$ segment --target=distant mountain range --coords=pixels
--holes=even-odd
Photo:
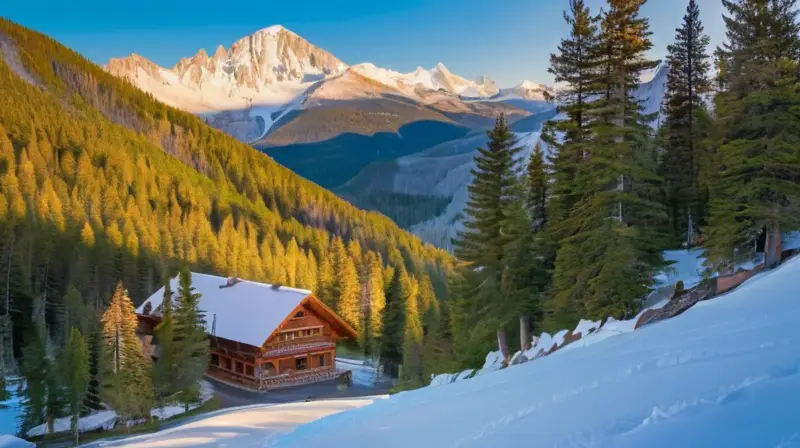
[[[498,89],[493,81],[486,77],[471,81],[452,73],[441,63],[429,70],[419,68],[411,73],[403,74],[366,63],[349,66],[331,54],[281,26],[270,26],[236,41],[227,49],[220,45],[211,57],[203,48],[192,57],[181,59],[173,68],[164,68],[139,55],[111,59],[105,67],[111,73],[124,78],[168,104],[206,117],[209,123],[244,141],[252,142],[263,138],[291,111],[323,106],[333,101],[345,101],[395,97],[419,109],[429,108],[441,112],[466,115],[463,120],[473,119],[469,126],[486,123],[469,116],[491,117],[503,108],[471,104],[479,101],[500,102],[507,99],[542,102],[548,87],[526,81],[510,89]],[[394,125],[357,130],[366,133],[397,129]],[[294,143],[307,142],[314,138],[300,136]],[[451,117],[433,117],[440,121],[460,121]],[[287,144],[286,138],[277,138],[278,144]],[[525,115],[514,107],[509,112]]]
[[[343,196],[361,208],[379,210],[431,243],[447,248],[461,221],[475,148],[485,143],[485,133],[500,112],[505,114],[529,154],[544,120],[556,118],[553,88],[527,80],[508,88],[500,88],[486,75],[472,81],[453,73],[441,62],[429,70],[421,67],[410,73],[402,73],[363,62],[351,66],[281,26],[270,26],[235,42],[227,49],[220,46],[211,57],[203,50],[167,69],[137,55],[110,60],[105,69],[125,79],[168,104],[202,116],[207,123],[262,150],[297,173]],[[660,70],[638,92],[649,111],[657,111],[662,99],[665,70]]]

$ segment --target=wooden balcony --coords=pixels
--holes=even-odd
[[[274,376],[263,376],[260,381],[259,390],[267,390],[283,388],[312,383],[334,379],[343,374],[349,373],[349,371],[339,371],[333,366],[327,366],[300,371],[294,371],[290,373],[282,374]]]
[[[262,359],[284,356],[315,351],[331,350],[335,349],[336,345],[335,343],[323,338],[313,338],[316,340],[305,340],[294,342],[272,345],[265,348],[261,355]]]

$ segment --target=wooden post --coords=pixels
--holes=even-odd
[[[520,345],[522,352],[531,348],[531,338],[529,322],[528,318],[525,316],[520,316]]]
[[[500,328],[497,331],[499,349],[504,360],[504,363],[507,363],[509,359],[508,347],[505,333],[504,329]]]

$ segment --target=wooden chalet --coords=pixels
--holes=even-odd
[[[351,372],[336,370],[335,353],[337,341],[344,338],[356,338],[357,334],[353,328],[309,291],[205,274],[192,273],[192,285],[201,296],[199,307],[205,314],[207,329],[211,338],[211,352],[208,375],[226,382],[238,384],[259,391],[329,380]],[[158,357],[158,340],[152,338],[154,328],[160,320],[164,290],[163,286],[139,307],[139,332],[146,351],[154,357]],[[178,290],[177,278],[172,280],[171,288],[174,293]]]

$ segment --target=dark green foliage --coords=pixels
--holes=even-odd
[[[37,336],[31,335],[26,340],[22,353],[22,361],[20,367],[20,372],[25,381],[25,386],[22,392],[22,399],[23,411],[20,422],[20,434],[24,435],[32,428],[45,422],[44,416],[46,405],[47,384],[46,379],[48,369],[44,346]]]
[[[74,286],[70,286],[64,298],[65,318],[65,329],[68,338],[72,328],[79,330],[81,334],[88,333],[89,320],[94,316],[90,316],[90,312],[84,304],[84,300],[80,293]]]
[[[712,86],[709,77],[710,64],[707,49],[710,41],[699,18],[699,8],[695,0],[690,0],[682,26],[676,30],[675,42],[668,47],[667,62],[669,66],[663,109],[665,119],[661,129],[661,140],[664,152],[661,169],[664,177],[672,232],[675,241],[683,241],[688,248],[694,244],[696,231],[706,223],[708,193],[712,163],[708,139],[713,126],[704,103],[704,96],[711,92]]]
[[[10,394],[7,387],[4,370],[0,369],[0,402],[6,401],[10,398]]]
[[[655,152],[650,141],[650,117],[643,114],[641,104],[632,96],[641,74],[658,63],[643,58],[651,46],[647,20],[638,16],[642,0],[610,0],[608,10],[604,12],[594,46],[588,49],[593,58],[585,76],[593,90],[599,93],[586,104],[573,99],[577,111],[572,114],[560,150],[569,149],[567,153],[559,153],[553,167],[555,180],[554,195],[565,194],[568,201],[559,200],[550,217],[558,223],[552,233],[559,243],[549,299],[547,306],[548,327],[554,329],[572,326],[581,318],[623,317],[635,313],[649,290],[653,275],[663,263],[659,246],[660,240],[655,231],[666,217],[660,202],[660,179],[654,173],[656,169]],[[588,9],[578,8],[572,13],[589,21]],[[580,77],[573,81],[572,91],[582,82]],[[593,30],[586,29],[583,34],[591,34]]]
[[[382,336],[380,340],[380,358],[386,373],[394,377],[398,376],[400,366],[403,360],[403,353],[402,348],[405,324],[405,306],[401,282],[401,278],[404,273],[401,269],[394,272],[386,290],[386,303],[383,312],[383,323]]]
[[[205,316],[203,311],[198,308],[201,294],[196,293],[191,283],[191,275],[189,271],[184,269],[179,273],[179,285],[174,316],[174,338],[173,342],[176,353],[177,366],[174,370],[176,387],[179,392],[178,401],[184,404],[187,412],[189,404],[199,402],[199,382],[206,370],[208,364],[209,350],[209,340],[205,328]]]
[[[71,419],[71,431],[74,435],[76,446],[79,442],[79,420],[91,377],[89,369],[89,354],[86,342],[77,328],[71,328],[66,344],[60,355],[59,363],[61,380],[64,385],[65,399]]]
[[[782,233],[800,228],[800,127],[796,126],[800,118],[800,101],[798,60],[800,56],[800,26],[797,22],[796,0],[777,0],[765,1],[747,0],[723,1],[728,13],[725,17],[728,41],[720,55],[725,62],[724,89],[716,97],[716,110],[724,142],[718,151],[720,170],[711,190],[711,210],[708,225],[706,251],[710,266],[721,270],[730,267],[729,262],[753,257],[759,236],[766,235],[766,262],[769,268],[779,260],[779,254],[772,250]]]
[[[87,414],[91,412],[104,409],[100,395],[101,393],[100,377],[101,345],[101,335],[97,325],[93,325],[88,342],[89,358],[89,373],[90,377],[84,403],[84,408],[83,413]]]
[[[536,296],[531,288],[532,284],[542,281],[536,272],[537,259],[533,251],[533,228],[526,200],[526,188],[519,178],[522,174],[518,154],[521,150],[506,125],[504,117],[500,115],[493,130],[488,132],[489,140],[486,148],[479,148],[473,172],[473,180],[468,189],[469,196],[466,209],[465,228],[454,242],[456,256],[464,262],[459,276],[451,283],[453,331],[454,339],[466,338],[469,342],[457,342],[456,346],[483,347],[512,320],[533,310]],[[472,360],[472,355],[466,355],[466,359]]]
[[[544,229],[547,223],[547,215],[546,211],[548,194],[548,180],[545,165],[544,157],[541,145],[537,143],[531,156],[528,163],[525,183],[527,196],[526,203],[534,232]]]
[[[161,309],[161,321],[155,329],[153,343],[159,346],[159,356],[153,367],[153,380],[156,398],[163,402],[175,399],[174,395],[180,391],[178,384],[179,375],[177,371],[180,367],[179,362],[180,348],[175,339],[175,317],[173,311],[174,301],[171,289],[171,279],[168,275],[164,280],[164,294]]]

